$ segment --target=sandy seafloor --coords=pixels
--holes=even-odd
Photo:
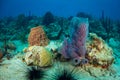
[[[87,65],[80,67],[75,67],[77,69],[75,74],[73,74],[75,78],[76,77],[79,80],[120,80],[120,50],[119,46],[120,42],[119,41],[115,41],[111,40],[108,44],[111,46],[114,52],[114,56],[115,60],[114,60],[113,64],[106,69],[103,69],[99,67],[94,67],[91,65]],[[5,58],[3,58],[3,62],[1,63],[0,64],[0,80],[29,80],[27,76],[28,74],[27,72],[29,71],[30,67],[25,64],[27,63],[25,63],[21,60],[21,56],[25,55],[22,52],[25,47],[29,47],[27,46],[29,45],[21,43],[19,40],[17,40],[12,42],[16,43],[15,44],[17,48],[15,52],[16,53],[14,57],[9,60],[8,60]],[[49,74],[60,74],[60,71],[58,70],[62,70],[63,65],[64,66],[69,70],[73,67],[70,63],[66,62],[54,62],[54,63],[51,67],[45,68],[46,74],[48,74],[47,78],[39,79],[37,80],[57,80],[55,79],[51,79],[51,76],[53,76]],[[0,44],[1,45],[2,45],[1,41]],[[57,66],[60,65],[59,67]]]

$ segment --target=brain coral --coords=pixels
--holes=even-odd
[[[32,46],[36,45],[37,46],[46,46],[49,42],[49,41],[42,27],[43,26],[37,26],[39,27],[35,27],[31,29],[30,34],[28,38],[29,45]]]
[[[43,67],[49,66],[52,65],[53,60],[52,57],[52,53],[45,48],[41,46],[30,46],[27,50],[25,56],[25,61],[27,64],[28,65],[36,66]]]

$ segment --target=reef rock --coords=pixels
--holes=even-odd
[[[96,77],[109,76],[109,75],[111,72],[105,69],[100,68],[102,67],[96,67],[98,68],[91,66],[86,66],[85,71],[89,73],[90,75],[91,76]]]
[[[114,59],[112,53],[113,55],[113,51],[112,48],[109,47],[102,38],[98,37],[96,34],[92,33],[90,33],[90,35],[89,40],[88,40],[86,45],[87,47],[87,56],[89,60],[89,62],[95,66],[99,66],[98,65],[104,68],[108,67],[111,63],[112,65],[112,63]]]
[[[52,57],[52,53],[49,53],[51,52],[46,49],[46,48],[38,46],[32,46],[28,48],[27,47],[27,51],[25,48],[26,55],[25,53],[25,61],[27,64],[28,65],[37,66],[42,67],[46,67],[52,65],[53,62]]]

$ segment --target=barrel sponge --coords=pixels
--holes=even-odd
[[[49,40],[46,35],[42,27],[43,26],[39,26],[32,28],[30,32],[30,34],[28,38],[29,45],[32,46],[36,45],[37,46],[44,46],[48,45],[49,41]]]

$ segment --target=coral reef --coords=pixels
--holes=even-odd
[[[118,39],[114,38],[110,38],[108,43],[110,43],[108,44],[112,47],[114,54],[114,56],[117,60],[117,58],[120,58],[120,48],[119,44],[120,46],[120,41]]]
[[[44,47],[36,46],[32,46],[30,47],[26,50],[23,51],[26,52],[25,57],[25,61],[27,64],[28,65],[36,66],[43,67],[51,66],[53,62],[52,55],[52,53],[45,48]]]
[[[43,17],[43,19],[42,24],[48,26],[46,25],[50,25],[49,24],[54,22],[54,15],[50,12],[49,11],[47,12],[46,13]]]
[[[78,12],[77,17],[70,16],[69,18],[64,17],[54,16],[51,12],[47,12],[44,16],[38,17],[39,16],[31,15],[27,16],[23,14],[21,14],[15,17],[7,17],[0,19],[0,80],[55,80],[62,80],[66,79],[73,80],[110,80],[108,79],[115,80],[120,80],[120,33],[119,35],[120,29],[120,23],[119,19],[118,21],[113,20],[106,16],[104,16],[104,12],[103,10],[101,19],[93,17],[91,15],[84,13]],[[26,48],[22,51],[24,47],[28,47]],[[29,35],[30,28],[31,30],[30,34]],[[38,26],[42,24],[43,26]],[[21,39],[23,43],[20,42]],[[27,41],[27,37],[28,39],[28,44]],[[87,33],[90,32],[90,34]],[[89,23],[88,21],[89,18]],[[106,44],[108,43],[109,45]],[[70,64],[72,63],[73,65]]]
[[[95,34],[94,33],[90,33],[90,35],[89,40],[88,40],[86,45],[87,47],[87,53],[90,64],[91,63],[96,66],[98,66],[98,65],[104,68],[106,68],[113,63],[114,57],[113,56],[113,52],[111,48],[107,45],[103,39],[99,37]]]
[[[32,28],[30,34],[28,38],[29,45],[32,46],[36,45],[37,46],[44,46],[48,45],[49,41],[43,29],[42,30],[42,26],[40,26]]]
[[[47,35],[50,40],[56,40],[60,39],[61,31],[62,30],[60,25],[57,23],[53,23],[49,24],[49,25],[44,27],[45,30]]]
[[[75,61],[72,62],[76,62],[75,65],[81,64],[79,62],[81,61],[79,61],[81,56],[81,58],[85,58],[86,50],[85,45],[88,33],[88,27],[89,23],[88,25],[88,19],[81,18],[75,17],[74,17],[71,22],[70,29],[70,39],[65,39],[63,45],[61,49],[61,53],[64,57],[65,58],[69,58],[74,60],[75,57]]]
[[[107,37],[107,33],[105,29],[102,25],[102,23],[98,20],[92,20],[94,21],[90,21],[89,27],[90,25],[89,31],[93,33],[95,33],[100,36],[105,40]]]
[[[113,38],[110,38],[109,41],[109,45],[114,48],[115,48],[119,47],[120,43],[117,39]]]
[[[24,27],[25,28],[28,24],[28,18],[23,14],[21,14],[17,16],[16,24],[14,25],[16,25],[16,29],[18,29],[20,27]]]
[[[78,17],[88,18],[89,20],[93,18],[92,17],[90,14],[82,12],[79,12],[75,15]]]
[[[8,41],[8,42],[5,40],[1,47],[0,53],[1,51],[2,55],[2,58],[4,56],[8,58],[6,59],[8,59],[12,58],[14,53],[15,53],[16,47],[15,43],[11,41]]]
[[[10,41],[8,42],[6,42],[8,43],[3,45],[5,49],[5,47],[8,49],[12,50],[16,50],[16,46],[15,43],[14,43]]]

